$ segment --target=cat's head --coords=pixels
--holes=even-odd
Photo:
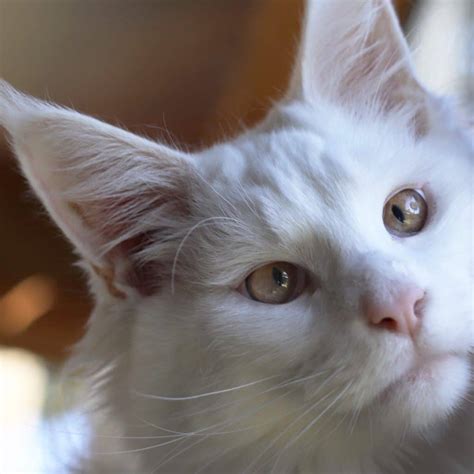
[[[443,103],[425,91],[415,77],[406,44],[390,4],[383,0],[321,0],[309,3],[303,37],[291,84],[283,101],[276,105],[262,124],[235,139],[195,154],[183,153],[62,108],[25,97],[4,84],[0,86],[0,123],[8,130],[25,175],[58,224],[73,243],[90,275],[98,304],[82,349],[84,359],[122,363],[119,377],[129,391],[179,397],[244,385],[228,393],[237,404],[239,390],[272,388],[274,395],[289,387],[285,406],[309,409],[288,415],[287,425],[299,415],[303,436],[310,436],[319,415],[338,415],[343,425],[360,413],[361,425],[368,419],[379,433],[417,431],[445,418],[458,406],[469,384],[468,353],[472,346],[472,149]],[[125,393],[125,407],[145,405],[149,416],[154,404],[165,414],[168,400],[130,399]],[[210,396],[190,398],[189,403],[214,403]]]

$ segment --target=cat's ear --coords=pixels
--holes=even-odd
[[[383,111],[412,107],[419,130],[426,128],[426,111],[427,95],[417,80],[412,63],[409,50],[390,0],[307,0],[305,22],[300,49],[289,92],[289,98],[297,98],[315,103],[321,98],[354,108],[365,107],[375,107]]]
[[[76,112],[30,98],[16,91],[4,82],[0,81],[0,125],[6,129],[25,175],[51,215],[90,267],[105,282],[110,293],[117,297],[125,297],[130,287],[147,294],[154,291],[159,280],[159,270],[151,271],[150,262],[142,260],[143,253],[159,233],[169,234],[174,221],[184,220],[188,211],[188,193],[192,164],[188,155],[158,144]]]

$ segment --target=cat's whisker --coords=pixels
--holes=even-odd
[[[161,400],[168,401],[182,401],[198,399],[216,395],[222,394],[239,390],[253,386],[278,377],[279,376],[269,376],[256,381],[229,388],[205,393],[195,395],[182,397],[175,397],[154,395],[143,393],[137,391],[133,391],[134,394],[144,398]]]
[[[183,440],[177,443],[173,446],[164,454],[159,458],[160,462],[167,457],[171,456],[175,453],[181,450],[186,444],[188,440],[189,439],[185,438]],[[151,474],[154,472],[155,468],[148,472]]]
[[[474,404],[474,398],[471,398],[470,394],[466,394],[461,396],[461,399],[471,404]]]
[[[170,458],[166,459],[152,471],[155,472],[161,467],[177,456],[190,449],[195,445],[203,441],[212,436],[224,434],[230,434],[245,431],[252,430],[261,426],[275,422],[275,419],[256,425],[237,430],[225,432],[209,432],[206,430],[219,426],[223,427],[254,415],[266,406],[277,401],[292,391],[289,391],[282,395],[264,403],[255,409],[248,412],[243,416],[229,420],[223,423],[218,423],[209,427],[199,430],[194,433],[196,435],[198,434],[205,437],[185,448],[180,452]],[[293,411],[299,411],[301,407],[298,408],[289,413],[285,413],[281,418],[288,417]]]
[[[401,444],[403,444],[407,437],[409,429],[409,423],[407,422],[405,422],[401,433],[400,438]]]
[[[232,451],[232,450],[236,448],[233,446],[231,447],[226,449],[213,458],[208,462],[201,467],[196,471],[195,470],[194,474],[198,474],[205,471],[207,468],[223,457],[228,453]]]
[[[285,446],[280,452],[274,465],[274,467],[276,466],[283,453],[292,446],[320,420],[340,399],[345,395],[352,385],[354,381],[350,381],[334,400],[326,407],[297,435],[289,442]]]
[[[362,400],[363,397],[361,393],[359,399],[355,402],[354,403],[355,408],[352,415],[348,428],[349,436],[352,436],[353,433],[360,415],[364,407]]]
[[[198,436],[217,436],[242,432],[248,431],[269,424],[288,415],[286,412],[284,416],[275,418],[266,422],[234,430],[224,431],[208,431],[214,428],[221,427],[221,428],[253,416],[266,406],[274,403],[293,392],[291,390],[279,396],[264,403],[241,416],[225,420],[216,424],[205,427],[193,432],[184,432],[183,435],[187,437]],[[150,422],[151,427],[153,426]]]
[[[353,411],[353,412],[350,420],[348,426],[347,430],[349,434],[349,436],[352,436],[354,432],[355,428],[356,425],[361,412],[361,408],[358,408]]]
[[[174,441],[184,440],[191,437],[203,437],[206,439],[210,437],[225,435],[253,430],[262,426],[272,423],[290,415],[295,411],[299,411],[300,407],[281,416],[257,425],[253,425],[243,428],[235,430],[211,432],[210,429],[218,427],[223,427],[242,420],[254,415],[266,406],[276,402],[280,399],[286,396],[295,390],[291,390],[279,396],[264,403],[255,409],[251,410],[242,416],[221,422],[201,429],[194,432],[173,432],[178,434],[182,434],[184,436],[176,436],[180,439]],[[172,443],[164,443],[148,447],[141,449],[145,450],[157,448]],[[166,431],[173,431],[152,424],[148,422],[150,425]],[[322,374],[312,374],[313,377]]]
[[[242,223],[236,219],[231,217],[221,216],[215,216],[203,219],[191,227],[186,233],[179,244],[176,251],[175,256],[173,260],[171,271],[171,294],[174,295],[175,291],[175,278],[177,265],[179,257],[184,246],[189,237],[193,234],[192,233],[205,224],[207,225],[215,222],[225,220],[235,222],[242,226]]]
[[[158,472],[159,469],[169,463],[169,462],[195,446],[203,442],[208,438],[206,437],[202,437],[204,438],[199,439],[193,443],[185,447],[177,453],[172,455],[168,455],[158,466],[154,467],[150,474],[154,474]]]
[[[258,397],[274,391],[312,379],[321,376],[328,371],[321,371],[307,376],[296,379],[290,379],[277,385],[260,392],[247,397],[229,402],[216,406],[211,407],[195,412],[188,414],[183,414],[176,417],[177,418],[188,418],[196,416],[205,413],[212,412],[254,399]],[[284,396],[295,392],[297,390],[292,390],[285,393]]]
[[[155,424],[151,422],[146,420],[140,419],[140,421],[150,427],[154,428],[158,430],[164,431],[169,433],[173,433],[179,435],[187,435],[191,433],[192,432],[183,432],[172,430],[168,428],[163,427]]]
[[[318,406],[324,401],[336,392],[333,389],[320,399],[319,399],[302,413],[285,428],[287,429],[284,430],[270,442],[267,446],[243,472],[243,473],[252,472],[250,471],[265,454],[267,452],[289,431],[292,426],[302,419],[310,412]],[[303,408],[307,406],[306,404]]]
[[[104,439],[114,439],[121,440],[119,439],[140,440],[165,439],[176,438],[181,437],[187,433],[172,435],[136,436],[124,435],[107,435],[98,433],[94,435],[95,438]],[[53,428],[50,430],[56,434],[70,435],[73,436],[87,436],[87,431],[82,432],[66,430],[57,430]]]
[[[250,465],[248,465],[242,474],[249,472],[258,462],[260,458],[264,456],[266,452],[268,452],[288,430],[315,408],[332,395],[336,390],[332,390],[318,400],[308,408],[305,411],[304,408],[308,405],[304,404],[300,409],[304,411],[283,430],[279,435],[275,437]],[[315,392],[308,403],[315,398],[315,397],[324,387],[328,383],[338,375],[343,369],[343,367],[341,367],[328,377]]]
[[[331,437],[344,423],[350,415],[350,412],[346,412],[340,419],[337,424],[335,424],[331,430],[322,437],[318,440],[318,444],[323,444],[326,440],[331,438]]]
[[[318,446],[321,446],[325,440],[330,438],[331,434],[335,432],[339,426],[344,422],[342,421],[348,417],[346,413],[338,422],[329,433],[325,433],[325,435],[321,437],[320,433],[323,432],[327,427],[329,430],[329,423],[333,421],[332,415],[328,415],[323,418],[319,421],[318,426],[312,431],[311,436],[308,436],[306,440],[304,439],[300,440],[300,446],[313,450]],[[272,467],[272,472],[274,472],[277,467],[282,455],[284,454],[282,450],[281,453],[279,452],[275,461]]]
[[[178,437],[177,439],[173,439],[169,441],[162,443],[156,444],[149,446],[143,447],[124,450],[118,451],[96,451],[92,454],[99,455],[117,455],[133,453],[143,452],[156,449],[157,448],[173,444],[185,438],[183,437]]]

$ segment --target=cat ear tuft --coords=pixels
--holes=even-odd
[[[305,24],[298,58],[293,75],[288,97],[313,102],[323,99],[356,109],[363,107],[389,112],[393,110],[411,109],[417,133],[422,133],[428,126],[427,106],[428,96],[416,78],[407,43],[402,32],[394,10],[389,0],[307,0]]]
[[[110,294],[117,298],[126,297],[127,289],[133,288],[144,294],[151,294],[155,289],[159,280],[160,256],[153,262],[141,260],[141,255],[160,235],[173,233],[173,223],[187,219],[192,163],[188,155],[148,140],[79,113],[31,98],[18,92],[2,80],[0,84],[0,125],[6,129],[24,174],[51,215],[88,264],[90,269],[103,280]]]

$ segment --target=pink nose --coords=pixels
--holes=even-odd
[[[413,337],[420,323],[419,316],[417,309],[424,297],[424,291],[414,285],[409,287],[401,287],[392,292],[389,297],[383,300],[378,299],[369,293],[362,296],[361,301],[361,309],[369,324],[375,327]]]

